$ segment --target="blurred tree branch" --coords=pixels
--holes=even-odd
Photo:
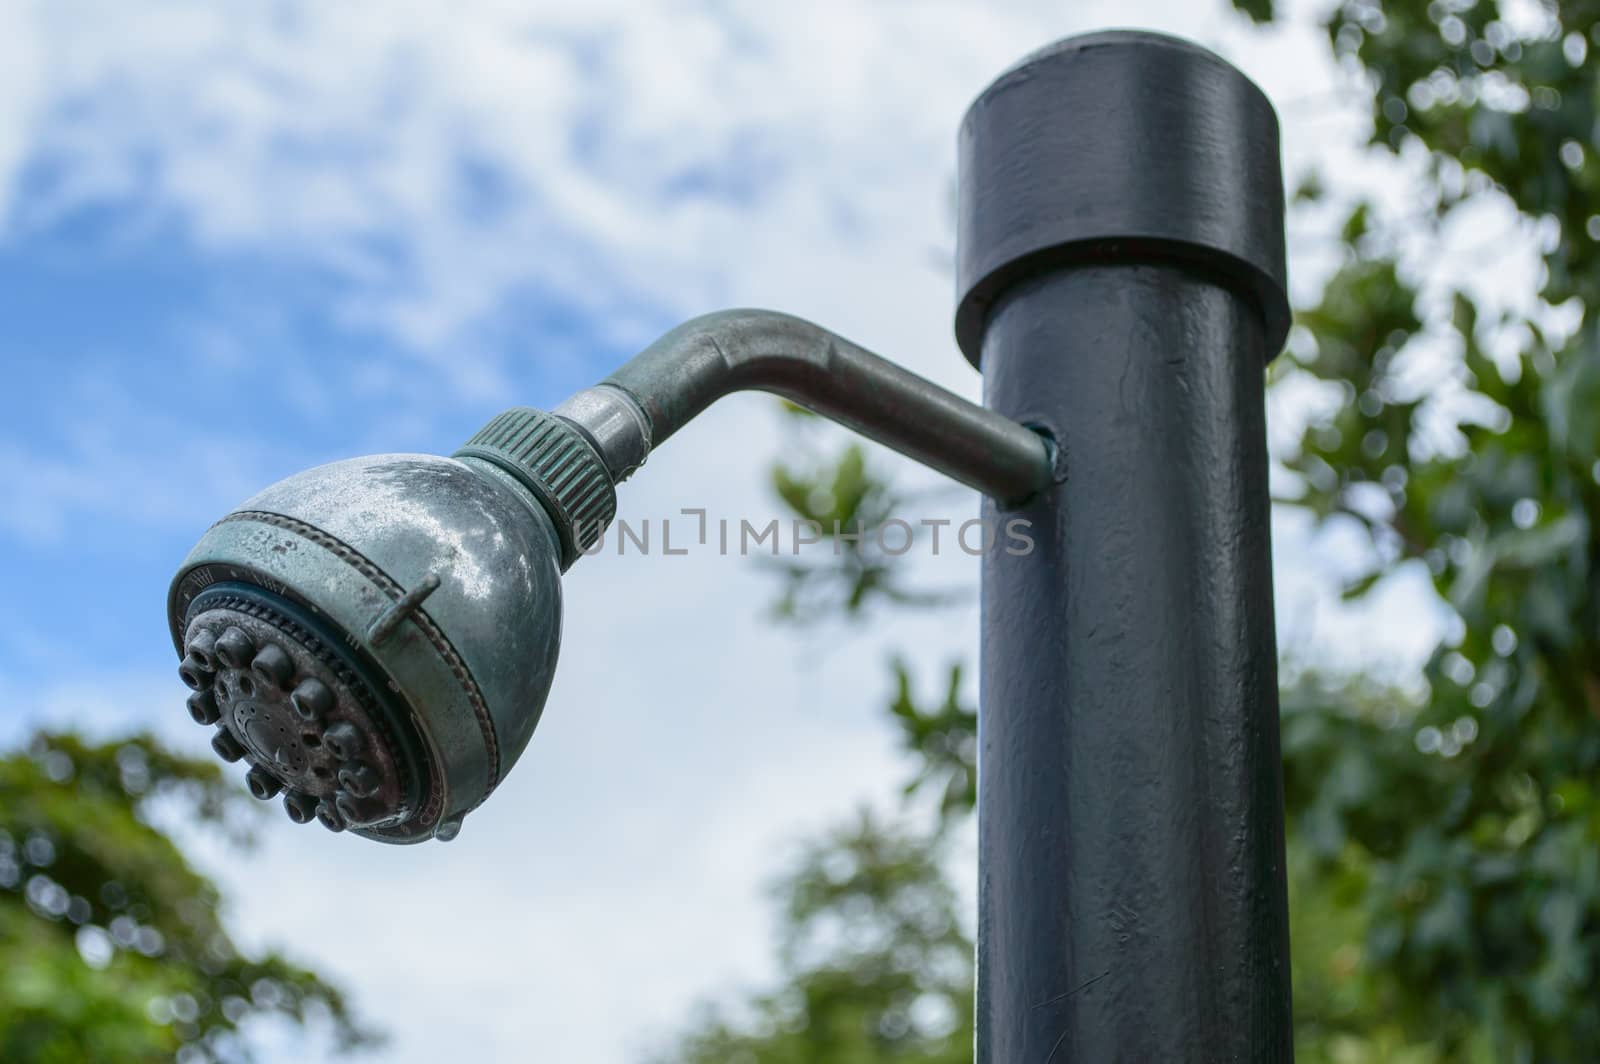
[[[325,1031],[340,1052],[377,1045],[378,1035],[355,1018],[338,988],[273,952],[253,957],[237,948],[221,919],[222,897],[216,885],[192,867],[174,841],[156,826],[158,807],[168,806],[241,845],[250,845],[259,809],[243,790],[225,779],[217,762],[175,755],[147,734],[98,743],[75,734],[40,732],[22,749],[0,757],[0,958],[0,1059],[10,1064],[52,1064],[70,1061],[238,1061],[251,1059],[249,1027],[263,1017]]]

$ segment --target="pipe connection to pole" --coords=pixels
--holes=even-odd
[[[597,386],[577,393],[552,412],[585,430],[615,481],[625,479],[658,446],[716,400],[736,391],[757,390],[776,394],[852,429],[957,480],[1004,505],[1019,504],[1053,480],[1053,457],[1049,441],[1032,429],[968,401],[807,320],[768,310],[736,309],[702,315],[673,329]]]

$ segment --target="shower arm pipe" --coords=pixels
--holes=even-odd
[[[807,320],[768,310],[736,309],[702,315],[669,331],[598,385],[578,392],[553,411],[586,432],[616,482],[632,473],[654,449],[718,399],[736,391],[757,390],[772,393],[841,424],[980,491],[1003,506],[1021,503],[1054,481],[1054,446],[1040,432],[966,400]]]

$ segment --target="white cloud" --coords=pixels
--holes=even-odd
[[[35,126],[34,120],[40,104],[41,87],[40,54],[23,5],[14,2],[0,5],[0,19],[7,27],[7,32],[0,35],[0,99],[5,99],[6,117],[0,124],[0,204],[9,199],[14,178],[34,146]]]
[[[1174,5],[1083,4],[1067,15],[1046,4],[893,3],[868,5],[642,4],[617,1],[582,5],[293,3],[229,9],[195,1],[151,6],[72,2],[16,6],[12,19],[29,62],[12,66],[0,129],[37,131],[0,159],[11,175],[30,157],[53,161],[47,185],[8,205],[12,228],[27,230],[84,201],[115,197],[174,218],[203,247],[264,249],[333,268],[357,287],[345,310],[353,321],[379,324],[439,358],[464,330],[528,286],[605,314],[643,303],[669,309],[700,308],[752,288],[750,270],[849,259],[864,245],[898,247],[914,258],[950,243],[947,196],[958,116],[990,76],[1042,42],[1110,16],[1217,37],[1213,8],[1178,13]],[[1291,85],[1295,94],[1324,89],[1332,78],[1315,33],[1278,34],[1270,51],[1235,27],[1217,41],[1266,82]],[[497,191],[473,206],[473,173]],[[1289,155],[1322,154],[1289,132]],[[939,320],[948,310],[938,303],[921,313]]]

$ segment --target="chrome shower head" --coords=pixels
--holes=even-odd
[[[454,456],[384,455],[337,462],[290,477],[252,498],[209,529],[182,565],[169,595],[169,620],[193,719],[216,730],[212,746],[226,761],[249,761],[247,783],[258,799],[281,794],[290,817],[392,843],[454,837],[463,815],[485,799],[523,751],[539,718],[555,667],[560,637],[560,574],[609,521],[616,504],[610,476],[579,429],[552,415],[519,408],[498,416]]]

